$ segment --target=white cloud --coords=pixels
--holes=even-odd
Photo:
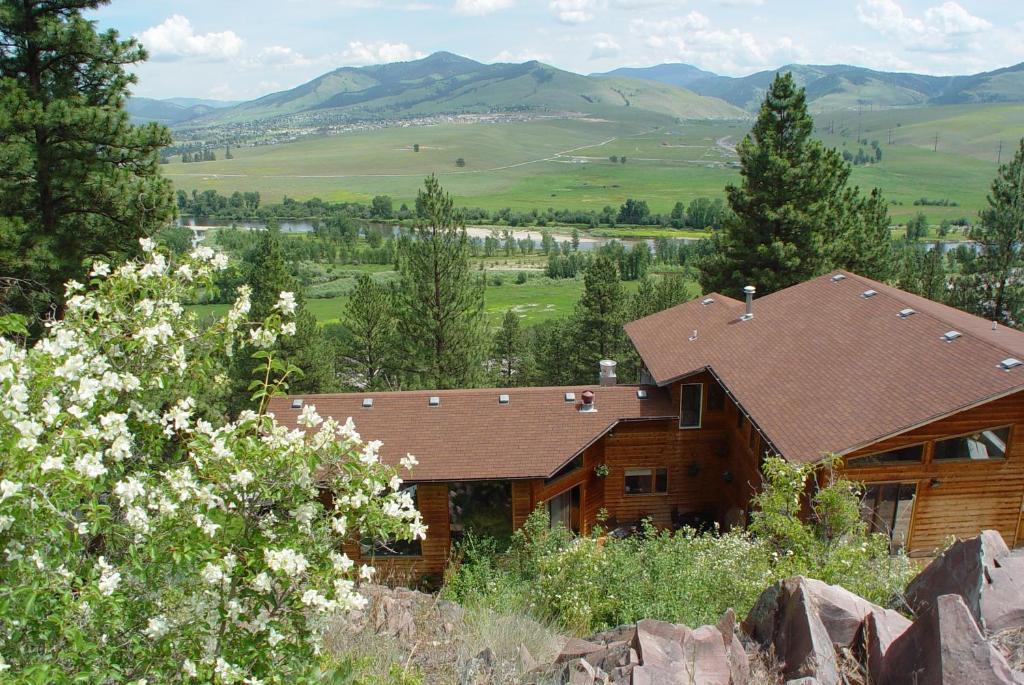
[[[298,67],[313,64],[314,60],[307,57],[287,46],[274,45],[263,49],[251,61],[251,66],[262,67],[268,66],[285,67]]]
[[[594,13],[597,8],[598,0],[551,0],[549,7],[559,21],[568,24],[579,24],[588,22],[594,19]]]
[[[491,62],[504,63],[518,63],[532,61],[537,61],[547,63],[552,62],[552,56],[547,53],[533,51],[528,49],[514,52],[509,50],[504,50],[500,52],[492,58]]]
[[[727,7],[755,7],[764,5],[764,0],[715,0],[715,4]]]
[[[458,14],[473,16],[481,16],[512,7],[515,3],[515,0],[456,0],[452,10]]]
[[[896,0],[864,0],[857,5],[858,18],[864,24],[887,36],[900,40],[906,49],[927,52],[955,52],[971,46],[971,39],[974,35],[992,29],[992,24],[983,18],[972,15],[958,3],[950,1],[926,9],[922,17],[914,17],[907,14]]]
[[[349,43],[346,49],[332,57],[346,65],[364,65],[406,61],[423,58],[425,53],[412,49],[407,43],[390,43],[385,41],[371,42],[354,41]]]
[[[621,53],[621,48],[609,34],[601,33],[596,35],[590,57],[591,60],[606,58],[616,57]]]
[[[684,61],[719,73],[734,74],[747,74],[754,70],[772,68],[788,62],[803,61],[808,57],[806,51],[789,38],[784,36],[776,39],[760,38],[752,33],[733,28],[721,29],[714,27],[708,16],[696,11],[692,11],[687,14],[660,21],[638,19],[631,21],[630,30],[633,35],[658,53],[661,61]]]
[[[174,14],[158,25],[148,28],[135,36],[145,47],[154,61],[172,61],[186,58],[215,61],[226,60],[238,56],[244,41],[232,31],[214,32],[203,34],[196,34],[189,19],[181,15]]]

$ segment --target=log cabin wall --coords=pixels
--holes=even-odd
[[[868,484],[883,483],[912,483],[917,487],[911,518],[907,549],[913,555],[931,555],[951,536],[966,537],[975,535],[983,529],[997,529],[1010,546],[1024,544],[1020,534],[1022,506],[1024,499],[1024,393],[1016,393],[858,450],[847,456],[841,474],[850,479]],[[980,461],[960,460],[944,462],[933,462],[934,444],[936,440],[1003,426],[1011,426],[1006,458],[1002,460]],[[922,443],[924,445],[922,462],[854,467],[849,463],[856,458]]]

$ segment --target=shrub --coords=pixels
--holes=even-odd
[[[806,501],[803,496],[817,470],[772,459],[766,463],[766,489],[755,499],[759,509],[750,530],[702,533],[688,528],[674,532],[646,526],[639,535],[624,539],[602,538],[600,532],[589,538],[576,538],[561,527],[551,528],[545,511],[537,509],[515,535],[509,550],[499,554],[487,541],[472,540],[462,551],[461,559],[449,569],[443,595],[470,605],[521,606],[534,617],[580,635],[645,618],[655,618],[694,626],[714,622],[730,606],[745,615],[761,592],[774,581],[792,575],[806,575],[842,585],[874,601],[886,603],[905,586],[913,571],[905,556],[890,557],[886,537],[868,534],[858,515],[859,492],[853,483],[832,477],[829,465],[824,465],[826,483]],[[807,519],[798,518],[805,501],[810,510]]]
[[[328,615],[364,604],[355,583],[374,574],[336,551],[350,529],[385,538],[423,537],[425,529],[395,470],[378,462],[376,442],[364,443],[352,425],[321,419],[311,405],[304,408],[299,421],[309,432],[288,430],[267,413],[267,401],[297,373],[275,357],[275,340],[294,332],[295,297],[285,292],[265,321],[248,323],[249,293],[244,287],[227,315],[203,330],[180,305],[181,299],[207,283],[227,259],[202,247],[175,265],[143,239],[144,260],[114,267],[97,260],[88,286],[70,281],[64,319],[50,324],[47,336],[29,349],[0,337],[0,388],[7,399],[0,414],[0,542],[6,558],[0,569],[3,627],[0,637],[0,673],[19,682],[71,683],[88,674],[90,682],[177,682],[192,678],[207,683],[317,682],[325,662],[318,649]],[[256,408],[229,422],[203,410],[202,396],[212,386],[224,386],[224,356],[251,350],[259,375],[250,387]],[[335,505],[328,511],[317,497],[321,479],[336,492]],[[314,468],[328,469],[315,481]]]
[[[527,283],[528,276],[525,271],[519,271],[516,276],[515,283],[521,285]]]

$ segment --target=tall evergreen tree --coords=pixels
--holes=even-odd
[[[520,323],[520,317],[514,310],[509,309],[504,316],[501,325],[494,335],[492,351],[494,362],[496,366],[498,384],[503,387],[514,387],[526,384],[529,364],[529,358],[527,344]]]
[[[363,273],[357,277],[355,286],[350,295],[343,319],[349,338],[342,353],[353,364],[360,383],[367,388],[374,389],[392,385],[398,380],[394,374],[397,350],[397,333],[392,290],[386,285],[376,281],[368,274]]]
[[[469,259],[469,242],[462,220],[454,210],[451,196],[444,192],[437,178],[431,174],[417,197],[418,220],[413,229],[413,239],[404,244],[400,261],[400,286],[397,297],[398,328],[401,339],[406,346],[405,362],[412,377],[423,387],[444,388],[469,387],[479,378],[484,351],[482,289],[472,281]]]
[[[968,237],[978,242],[981,248],[977,256],[965,265],[957,287],[962,293],[962,303],[968,310],[991,320],[1019,327],[1024,326],[1024,287],[1020,275],[1024,269],[1024,139],[1022,139],[1013,159],[1000,167],[987,198],[988,206],[979,213],[979,220],[968,232]]]
[[[843,203],[850,198],[844,192],[850,169],[835,150],[828,149],[812,137],[813,121],[807,110],[804,89],[798,87],[790,73],[777,75],[769,88],[753,128],[737,148],[741,165],[742,185],[727,185],[726,192],[731,211],[726,220],[718,251],[702,264],[700,280],[705,291],[715,290],[739,297],[743,286],[754,283],[760,292],[767,294],[807,279],[828,268],[829,261],[823,245],[826,233],[841,225],[845,214]]]
[[[315,317],[306,307],[300,286],[290,274],[283,254],[279,232],[269,229],[260,233],[256,246],[246,255],[244,267],[245,282],[251,289],[251,308],[249,316],[251,320],[262,320],[272,312],[282,292],[294,292],[296,302],[295,319],[295,335],[280,338],[276,345],[276,352],[281,360],[300,369],[301,374],[289,379],[289,391],[303,393],[327,392],[337,388],[334,364],[334,354]],[[248,396],[245,390],[252,379],[252,368],[258,365],[249,357],[250,350],[244,349],[235,357],[233,373],[236,388],[232,409],[236,410],[248,406]]]
[[[596,375],[599,360],[613,357],[625,348],[625,339],[622,327],[625,319],[626,295],[614,262],[604,253],[595,258],[584,274],[584,291],[577,305],[575,317],[579,332],[580,362],[585,372],[588,368]]]
[[[135,78],[124,67],[145,59],[146,53],[134,39],[121,40],[115,30],[100,33],[81,15],[107,3],[103,0],[3,0],[0,4],[0,280],[22,286],[1,295],[4,306],[34,317],[60,304],[65,280],[86,277],[86,256],[137,250],[136,237],[151,235],[172,216],[174,204],[170,183],[159,176],[159,149],[171,142],[167,129],[155,124],[132,126],[123,107]]]
[[[898,259],[892,238],[887,205],[879,189],[875,188],[867,197],[861,196],[856,188],[847,188],[841,207],[841,215],[830,231],[826,226],[825,254],[829,267],[840,267],[883,282],[892,280],[896,275]]]

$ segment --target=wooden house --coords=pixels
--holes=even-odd
[[[362,435],[383,441],[382,456],[391,464],[410,452],[421,462],[411,477],[429,535],[421,544],[388,546],[383,566],[420,575],[442,572],[453,540],[472,527],[500,537],[520,525],[535,507],[545,506],[553,521],[584,533],[600,521],[606,529],[627,528],[647,517],[660,527],[713,521],[727,527],[743,524],[761,479],[759,467],[765,455],[775,454],[796,463],[812,463],[832,454],[841,456],[843,475],[866,484],[862,513],[874,529],[890,536],[893,547],[928,556],[950,535],[968,536],[990,527],[1015,546],[1024,542],[1024,334],[848,272],[834,272],[757,299],[749,291],[746,303],[715,293],[625,325],[644,364],[644,385],[615,385],[613,364],[604,365],[598,386],[361,393],[275,398],[271,407],[280,422],[294,424],[304,402],[342,421],[351,416]],[[350,546],[350,555],[379,556],[386,549],[370,543]]]

